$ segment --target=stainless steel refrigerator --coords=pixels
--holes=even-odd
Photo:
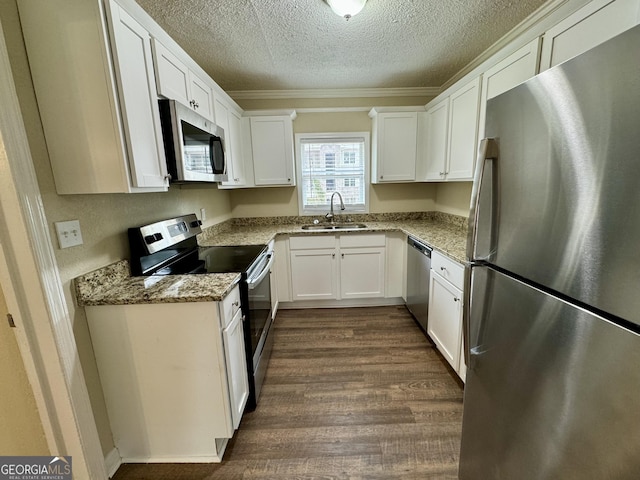
[[[467,368],[459,478],[463,480],[640,479],[640,27],[636,27],[580,56],[547,71],[488,102],[486,128],[487,139],[482,142],[473,191],[469,233],[470,285],[465,321]]]

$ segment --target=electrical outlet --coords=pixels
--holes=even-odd
[[[72,221],[59,222],[55,222],[55,227],[60,247],[62,249],[83,244],[79,221],[77,220],[70,220]]]

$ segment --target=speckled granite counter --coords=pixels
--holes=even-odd
[[[77,299],[79,306],[114,305],[195,302],[220,301],[226,296],[240,279],[240,273],[189,275],[178,275],[135,277],[130,276],[129,262],[124,260],[74,279]]]
[[[397,231],[416,237],[460,263],[466,263],[466,219],[450,215],[428,212],[423,214],[389,214],[353,216],[352,221],[366,224],[367,228],[355,230],[325,231],[317,231],[302,230],[301,225],[311,223],[310,217],[272,217],[248,219],[235,219],[205,231],[198,238],[198,243],[202,246],[266,244],[278,235],[324,235],[334,233],[384,232]]]
[[[335,232],[302,230],[301,226],[312,221],[309,217],[273,217],[246,219],[235,219],[206,229],[197,239],[200,246],[234,245],[253,245],[266,244],[278,235],[321,235],[329,233],[343,233],[389,232],[398,231],[416,237],[460,263],[465,263],[466,239],[466,219],[436,212],[425,213],[352,215],[352,221],[368,225],[365,229]],[[137,277],[131,277],[128,260],[123,260],[75,279],[76,296],[80,306],[221,301],[231,290],[240,279],[239,273]]]

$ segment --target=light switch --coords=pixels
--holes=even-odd
[[[55,227],[59,243],[61,249],[83,244],[83,241],[80,229],[80,225],[78,220],[70,220],[72,221],[59,222],[55,222]]]

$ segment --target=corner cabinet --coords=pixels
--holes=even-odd
[[[424,112],[424,107],[407,107],[411,110],[392,111],[398,107],[376,107],[370,111],[369,115],[372,119],[372,140],[371,183],[380,183],[412,182],[416,180],[416,166],[418,135],[418,111]]]
[[[52,0],[41,2],[18,0],[18,7],[30,66],[57,192],[64,194],[150,192],[168,190],[168,181],[157,98],[150,34],[114,1]]]
[[[464,267],[434,250],[432,257],[432,265],[429,292],[429,307],[427,333],[443,356],[460,377],[465,380],[466,367],[464,363],[462,326],[464,277]]]
[[[248,396],[248,384],[242,316],[238,286],[220,302],[208,302],[98,306],[86,307],[88,324],[115,444],[124,462],[220,462],[228,441],[238,427]]]
[[[243,122],[243,126],[246,130],[247,139],[245,143],[247,147],[244,152],[245,164],[252,164],[253,180],[248,186],[295,186],[294,140],[293,135],[293,121],[296,116],[295,110],[285,114],[271,115],[266,112],[262,114],[251,112],[244,112],[247,122]]]

